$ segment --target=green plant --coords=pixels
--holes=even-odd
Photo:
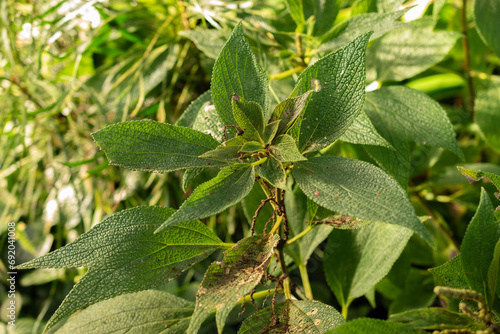
[[[46,325],[49,332],[101,332],[136,329],[141,332],[213,332],[215,323],[219,331],[233,332],[250,302],[259,310],[241,323],[240,333],[301,331],[346,333],[355,332],[413,333],[425,330],[496,331],[499,295],[495,293],[497,256],[493,246],[497,240],[498,218],[485,192],[457,181],[456,163],[461,159],[469,177],[495,179],[491,172],[498,173],[498,88],[496,74],[498,61],[482,40],[495,48],[486,20],[473,29],[468,28],[464,1],[436,1],[421,19],[408,23],[399,20],[408,9],[398,9],[402,1],[315,2],[312,7],[290,0],[285,3],[259,4],[247,10],[242,3],[172,2],[169,11],[146,0],[144,7],[111,16],[84,55],[88,58],[108,38],[102,49],[120,51],[118,65],[108,54],[94,75],[82,85],[82,92],[103,112],[90,124],[101,129],[106,121],[123,121],[93,133],[94,140],[106,153],[111,164],[139,171],[160,173],[146,179],[151,193],[144,191],[105,210],[111,216],[65,246],[18,267],[23,268],[90,268],[78,270],[74,287]],[[95,190],[97,213],[111,200],[97,198],[110,196],[123,171],[101,163],[92,174],[99,188]],[[443,264],[460,248],[463,254],[443,266],[452,266],[454,275],[479,263],[482,276],[466,278],[458,285],[440,281],[439,269],[433,269],[434,278],[425,269]],[[434,284],[449,286],[435,291],[453,297],[445,307],[424,309],[435,301]],[[392,322],[367,318],[344,321],[368,315],[369,309],[386,311]],[[52,105],[34,112],[58,115],[60,103],[67,101],[63,96]],[[213,64],[210,92],[195,73],[202,68],[208,75]],[[109,31],[116,29],[132,44],[116,46]],[[183,188],[188,196],[178,210],[159,206],[137,206],[158,203],[176,208],[184,199],[178,188]],[[67,155],[64,164],[77,167],[97,161],[86,159],[72,163]],[[465,224],[480,197],[480,206],[466,231]],[[199,96],[178,119],[189,95]],[[483,39],[466,38],[461,50],[458,31]],[[476,16],[489,9],[477,2],[474,11]],[[483,222],[487,222],[485,239],[478,238]],[[124,121],[136,117],[152,117],[158,120]],[[459,304],[456,298],[470,299],[475,303]],[[126,28],[138,22],[138,33]],[[103,6],[101,15],[105,17],[111,13]],[[322,269],[315,269],[318,259],[323,261]],[[237,305],[244,307],[240,315],[234,310]],[[147,44],[141,39],[147,35],[152,39]],[[190,46],[191,39],[202,53]],[[67,234],[59,229],[58,239]],[[455,18],[463,16],[459,26]]]

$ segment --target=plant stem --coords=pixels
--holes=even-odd
[[[467,0],[463,0],[462,2],[461,21],[463,38],[462,41],[464,51],[465,63],[465,76],[467,80],[468,96],[468,101],[466,98],[466,104],[469,110],[472,121],[474,117],[474,103],[475,97],[473,84],[471,72],[470,59],[470,52],[469,48],[467,28],[466,9]]]
[[[286,78],[294,74],[302,72],[302,71],[306,68],[302,66],[298,66],[296,67],[291,69],[274,75],[270,75],[269,78],[269,80],[278,80]]]
[[[295,236],[291,239],[286,242],[287,246],[288,245],[296,241],[311,231],[316,225],[314,224],[309,224],[307,228],[300,233]]]
[[[279,228],[283,220],[283,217],[282,216],[278,216],[277,220],[275,224],[271,230],[269,234],[274,234]]]
[[[231,248],[237,244],[235,243],[222,243],[221,246],[225,248]]]
[[[306,266],[304,263],[300,263],[298,266],[300,273],[306,297],[311,300],[315,299],[314,298],[311,287],[310,283]]]
[[[347,320],[348,310],[348,306],[347,304],[343,304],[342,307],[342,311],[341,309],[342,316],[345,317],[343,318]]]
[[[252,295],[253,299],[258,299],[263,298],[270,295],[274,294],[275,289],[272,289],[268,290],[257,292]],[[247,302],[251,301],[251,297],[249,294],[238,301],[237,305],[240,305],[246,302]]]
[[[287,267],[284,259],[284,255],[283,248],[284,244],[280,243],[277,248],[278,249],[279,261],[282,271],[285,276],[283,283],[283,288],[284,294],[286,299],[291,300],[290,279],[288,273]]]

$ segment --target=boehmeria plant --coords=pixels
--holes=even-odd
[[[353,143],[366,143],[389,151],[395,148],[376,131],[370,119],[384,119],[388,125],[401,127],[398,137],[448,149],[462,158],[452,126],[440,106],[424,94],[402,86],[386,87],[365,94],[365,53],[373,32],[363,33],[343,47],[319,59],[302,72],[288,98],[274,103],[268,79],[247,42],[240,22],[234,29],[215,62],[210,90],[194,101],[175,125],[148,120],[131,121],[113,124],[92,134],[95,141],[105,152],[111,164],[134,170],[162,173],[185,170],[182,182],[185,190],[204,170],[219,170],[216,176],[198,186],[178,209],[156,206],[134,208],[115,213],[66,246],[21,265],[18,269],[89,267],[50,319],[45,330],[49,332],[101,332],[132,329],[142,333],[197,333],[205,320],[214,313],[218,332],[222,333],[228,317],[235,306],[269,296],[268,304],[242,323],[239,333],[322,333],[407,332],[421,331],[420,327],[405,327],[404,323],[424,316],[439,324],[461,321],[462,327],[493,328],[496,276],[485,291],[469,277],[436,291],[441,294],[474,301],[483,312],[479,322],[472,319],[477,312],[464,303],[465,314],[429,309],[396,317],[395,322],[367,319],[345,323],[349,305],[356,298],[367,294],[388,272],[413,234],[432,246],[434,242],[423,222],[426,218],[418,217],[402,185],[381,169],[367,162],[331,154],[329,147],[338,139]],[[224,242],[200,220],[214,215],[249,198],[253,209],[248,235],[234,244]],[[335,229],[347,230],[342,234],[331,234],[324,255],[326,279],[340,304],[340,312],[331,306],[315,300],[309,282],[306,265],[313,252]],[[222,260],[213,262],[206,270],[193,303],[158,289],[217,251],[223,251]],[[469,268],[476,250],[468,250],[464,239],[463,269],[457,261],[435,269],[435,275],[445,278],[451,273]],[[483,190],[477,220],[489,219],[493,239],[499,234],[491,203]],[[302,285],[292,284],[289,272],[294,265],[300,270]],[[384,165],[383,154],[374,150],[373,157]],[[497,260],[500,252],[497,242],[494,253]],[[414,112],[418,102],[421,112]]]

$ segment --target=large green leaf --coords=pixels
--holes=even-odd
[[[307,104],[312,94],[313,90],[309,90],[299,96],[287,98],[277,105],[273,111],[270,121],[271,122],[280,120],[279,125],[277,130],[277,134],[282,134],[286,132],[295,122],[297,118],[304,110],[304,108]]]
[[[215,178],[202,184],[194,190],[190,197],[184,202],[178,210],[155,231],[156,234],[169,226],[181,222],[208,217],[218,213],[231,206],[241,201],[250,191],[253,185],[255,176],[254,167],[245,163],[244,165],[236,165],[222,169]]]
[[[500,76],[491,76],[489,83],[487,88],[478,92],[475,103],[475,120],[488,144],[498,151],[500,151],[500,131],[497,130],[500,128],[500,114],[498,111],[500,108]]]
[[[366,162],[340,157],[316,157],[304,162],[296,162],[292,173],[300,187],[308,197],[320,205],[338,213],[363,219],[389,223],[399,225],[410,229],[418,234],[432,245],[432,240],[429,233],[416,215],[414,210],[403,189],[391,178],[380,169]]]
[[[222,242],[212,231],[199,221],[184,222],[167,228],[161,233],[152,233],[174,213],[175,209],[160,207],[137,207],[114,214],[71,243],[41,257],[20,265],[17,269],[90,267],[86,274],[78,281],[46,325],[48,329],[64,318],[85,307],[123,294],[155,288],[168,282],[196,263],[204,259],[217,249],[222,248]]]
[[[398,19],[404,14],[406,10],[401,10],[389,13],[370,13],[358,15],[352,17],[346,21],[341,22],[337,25],[329,32],[322,37],[323,44],[319,47],[319,51],[331,51],[346,45],[357,36],[372,31],[374,32],[370,39],[371,40],[377,39],[389,31],[402,26],[403,22],[395,21]]]
[[[410,329],[432,329],[436,330],[455,329],[462,329],[479,325],[473,318],[465,314],[449,311],[444,308],[435,308],[417,309],[391,315],[390,320],[392,321],[405,323],[405,328]]]
[[[386,87],[367,93],[365,106],[364,110],[372,120],[375,119],[386,128],[395,136],[402,140],[406,140],[421,144],[444,148],[454,153],[464,161],[464,156],[457,143],[453,127],[444,110],[436,101],[430,98],[425,93],[402,86]]]
[[[380,319],[364,318],[359,318],[348,322],[334,329],[327,332],[327,334],[371,334],[375,333],[392,334],[414,334],[421,333],[423,334],[427,332],[418,330],[406,329],[404,324],[393,322],[385,321]]]
[[[188,106],[175,125],[191,128],[210,135],[220,143],[223,139],[224,125],[218,115],[212,100],[211,93],[209,90],[201,95]]]
[[[258,103],[264,111],[265,120],[269,119],[270,114],[266,112],[268,108],[269,101],[268,86],[268,79],[266,74],[258,64],[254,54],[244,36],[242,23],[240,22],[235,27],[230,37],[222,49],[215,63],[212,76],[211,87],[212,96],[217,112],[224,123],[228,125],[237,125],[232,113],[231,99],[234,93],[248,101],[252,101]]]
[[[364,102],[365,82],[365,51],[371,32],[358,37],[345,47],[322,58],[305,70],[299,77],[298,85],[295,89],[297,94],[302,94],[310,90],[313,82],[316,86],[316,91],[313,98],[308,103],[302,119],[298,119],[297,126],[300,127],[299,142],[299,151],[317,151],[327,146],[340,137],[351,125],[361,110]]]
[[[474,14],[476,27],[480,35],[486,43],[492,48],[496,55],[500,57],[500,41],[498,37],[500,34],[500,26],[499,22],[500,12],[500,7],[497,0],[476,0],[474,7]]]
[[[390,149],[394,149],[390,143],[383,137],[379,134],[374,126],[368,117],[365,111],[361,111],[358,116],[354,119],[353,123],[349,129],[340,137],[340,140],[351,143],[356,144],[369,145],[380,146],[385,147]]]
[[[221,334],[224,327],[226,318],[237,302],[252,290],[260,281],[269,264],[274,249],[279,239],[279,235],[272,235],[267,234],[252,236],[241,240],[234,246],[224,253],[224,257],[222,261],[212,263],[206,272],[197,294],[196,305],[187,333],[196,333],[203,322],[213,311],[216,311],[216,320],[218,331]]]
[[[433,268],[428,270],[438,279],[443,282],[439,284],[443,284],[449,287],[461,289],[468,289],[469,287],[463,267],[462,262],[461,255],[458,255],[449,261],[440,266]]]
[[[433,31],[434,22],[432,20],[431,24],[419,24],[416,26],[409,25],[390,32],[374,42],[372,46],[368,49],[366,56],[367,62],[367,81],[399,81],[410,78],[436,64],[444,59],[461,35],[455,32],[445,31]]]
[[[246,101],[241,97],[237,97],[238,100],[232,99],[232,109],[234,118],[239,126],[243,132],[242,137],[249,140],[252,140],[264,143],[261,137],[264,129],[264,117],[262,109],[260,105],[254,102],[250,101]]]
[[[471,289],[481,292],[485,297],[491,307],[496,291],[490,291],[488,284],[488,272],[492,262],[494,255],[495,246],[500,238],[500,223],[495,220],[493,212],[494,210],[489,197],[483,187],[481,194],[481,199],[477,211],[469,224],[461,245],[461,255],[463,270],[467,273],[466,278]]]
[[[226,41],[229,32],[225,30],[195,28],[197,29],[180,31],[178,34],[185,37],[192,41],[196,46],[199,49],[208,57],[212,59],[217,59],[218,56]]]
[[[348,306],[352,300],[365,294],[379,282],[389,271],[405,247],[412,234],[411,230],[394,225],[382,223],[373,223],[358,230],[335,230],[331,233],[325,250],[324,267],[327,282],[341,305]]]
[[[61,326],[57,326],[47,332],[55,334],[69,334],[80,333],[99,334],[124,333],[135,334],[150,333],[173,334],[184,332],[187,328],[194,309],[194,303],[185,300],[165,292],[156,290],[148,290],[132,294],[122,295],[90,306],[84,310],[71,316]]]
[[[257,312],[243,322],[238,334],[259,334],[263,332],[263,329],[269,327],[273,316],[277,318],[277,323],[264,333],[301,333],[322,334],[331,329],[346,322],[340,313],[330,306],[314,300],[296,301],[286,300],[285,302],[274,307],[274,313],[272,305]]]
[[[146,171],[166,172],[193,167],[205,167],[211,165],[223,165],[224,163],[209,159],[198,158],[204,153],[215,148],[219,143],[209,135],[195,130],[154,121],[145,120],[124,122],[108,126],[92,134],[95,141],[105,152],[111,164],[135,170]]]

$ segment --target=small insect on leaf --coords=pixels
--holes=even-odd
[[[239,96],[235,93],[233,93],[232,98],[234,101],[239,101],[240,100],[240,96]]]
[[[314,92],[319,92],[321,89],[322,88],[319,80],[315,78],[312,78],[310,84],[311,82],[311,87],[312,87]]]

